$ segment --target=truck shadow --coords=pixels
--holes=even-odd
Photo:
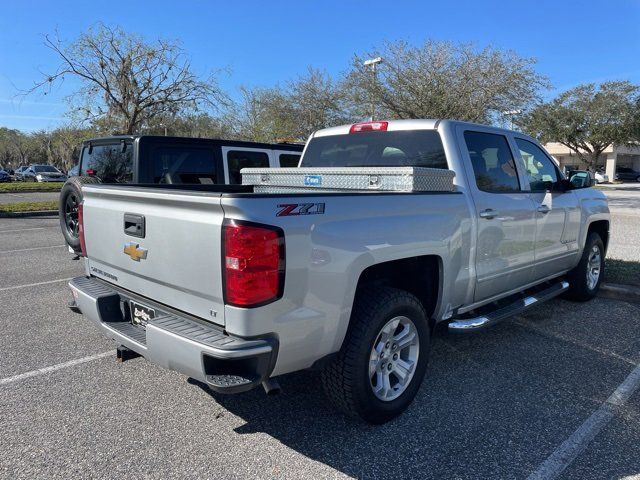
[[[279,377],[283,394],[268,398],[261,388],[236,397],[211,393],[206,386],[195,382],[231,413],[246,421],[234,431],[239,434],[265,433],[298,452],[350,476],[361,478],[517,478],[526,477],[604,401],[640,359],[625,357],[627,351],[640,352],[640,343],[632,332],[640,326],[640,306],[624,304],[619,314],[635,314],[635,320],[626,323],[626,333],[618,331],[612,336],[612,330],[621,326],[603,323],[599,316],[611,311],[612,301],[599,299],[589,304],[573,304],[557,300],[485,332],[467,336],[456,336],[439,328],[433,341],[428,373],[415,401],[404,415],[382,426],[370,426],[336,412],[325,399],[318,372],[303,372]],[[640,472],[640,450],[628,453],[629,462],[613,475],[617,477]],[[284,459],[279,469],[285,474],[287,466]]]

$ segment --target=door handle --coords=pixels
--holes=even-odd
[[[145,216],[129,213],[124,213],[124,233],[128,235],[141,238],[145,238]]]
[[[498,213],[497,211],[493,209],[485,209],[478,214],[482,218],[488,219],[492,219],[499,214]]]
[[[546,214],[551,210],[547,205],[543,204],[537,208],[537,212],[544,214]]]

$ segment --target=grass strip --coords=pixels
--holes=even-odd
[[[5,183],[0,183],[0,193],[30,192],[51,192],[60,191],[64,183],[60,182],[41,183],[35,182],[9,182]]]
[[[640,286],[640,262],[636,261],[629,261],[623,260],[606,258],[605,275],[604,281],[611,283]]]
[[[41,201],[39,202],[22,202],[7,204],[0,204],[0,214],[4,213],[5,214],[25,212],[47,211],[54,210],[58,209],[58,201]]]

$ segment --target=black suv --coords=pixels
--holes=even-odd
[[[126,135],[91,139],[83,142],[78,164],[69,171],[69,179],[62,189],[59,204],[59,214],[62,231],[66,241],[74,250],[79,251],[78,222],[77,214],[78,206],[82,200],[82,185],[91,183],[184,184],[241,184],[240,169],[248,167],[262,168],[275,167],[297,167],[304,146],[299,144],[272,144],[215,139],[157,136]]]
[[[615,174],[615,179],[625,181],[633,181],[640,182],[640,172],[636,171],[631,168],[625,167],[617,167]]]

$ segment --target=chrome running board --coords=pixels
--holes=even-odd
[[[463,333],[476,331],[485,328],[501,321],[509,317],[520,313],[536,305],[553,298],[565,292],[569,287],[568,281],[562,281],[532,295],[521,298],[512,303],[485,315],[471,318],[459,319],[455,319],[448,324],[449,331]]]

